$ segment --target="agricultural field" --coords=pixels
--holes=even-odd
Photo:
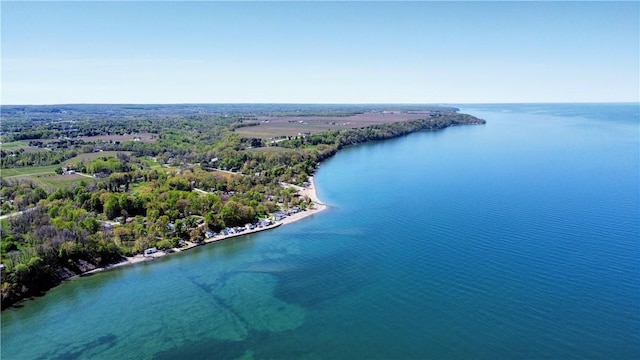
[[[21,148],[27,148],[28,146],[28,142],[22,141],[12,141],[14,142],[0,143],[0,149],[5,150],[17,150]]]
[[[60,175],[55,172],[55,170],[68,164],[72,165],[83,161],[87,163],[92,160],[105,157],[116,157],[118,153],[124,153],[130,155],[132,152],[103,151],[105,152],[88,153],[78,155],[66,161],[61,164],[45,166],[39,166],[23,167],[4,169],[0,169],[0,176],[5,179],[10,180],[19,180],[23,179],[32,181],[42,187],[50,191],[53,191],[59,188],[69,187],[79,183],[80,181],[84,181],[88,183],[94,183],[99,181],[90,175],[84,174],[74,174]]]
[[[55,169],[66,166],[68,164],[72,165],[83,161],[86,163],[92,160],[105,157],[107,158],[116,157],[118,153],[123,153],[129,155],[132,153],[124,151],[123,152],[113,151],[103,151],[105,152],[87,153],[78,155],[65,161],[61,164],[56,165],[40,166],[21,167],[4,169],[0,169],[0,174],[3,178],[24,177],[28,177],[34,175],[55,174]]]
[[[45,186],[42,187],[51,191],[60,188],[67,188],[79,183],[83,181],[86,183],[91,183],[96,182],[99,180],[94,178],[87,175],[74,174],[68,175],[46,174],[44,175],[35,175],[30,178],[35,182]]]
[[[110,135],[86,136],[80,138],[86,142],[93,142],[97,143],[102,142],[118,142],[132,141],[138,139],[142,142],[150,142],[155,141],[157,135],[149,133],[138,133],[140,134]]]
[[[96,159],[103,158],[117,157],[117,153],[122,153],[127,155],[131,155],[131,152],[127,151],[100,151],[102,152],[97,152],[80,154],[72,158],[65,161],[64,164],[71,164],[78,163],[84,161],[85,163]]]
[[[59,175],[52,171],[51,172],[27,173],[8,177],[2,176],[8,179],[15,180],[27,179],[48,191],[54,191],[60,188],[68,188],[83,181],[87,183],[93,183],[99,181],[91,176],[78,174],[66,175]]]
[[[52,151],[51,149],[47,148],[41,148],[30,146],[29,146],[20,149],[25,153],[29,153],[44,152]]]
[[[156,134],[148,133],[140,133],[136,134],[126,134],[122,135],[116,134],[107,135],[87,136],[74,137],[73,140],[82,140],[88,143],[101,143],[118,142],[133,141],[136,139],[141,142],[152,142],[156,140],[157,136]],[[59,139],[40,139],[36,140],[46,144],[51,143],[59,141]],[[24,143],[23,147],[28,147],[28,142],[32,140],[27,139],[26,140],[7,143],[6,144],[11,144]],[[2,148],[5,149],[5,144],[2,143]]]
[[[258,116],[259,125],[239,128],[234,131],[246,137],[253,137],[265,139],[274,138],[280,136],[297,136],[300,134],[314,134],[323,132],[328,130],[341,129],[361,128],[373,125],[383,124],[429,118],[433,114],[429,111],[372,111],[350,116],[284,116],[280,117],[268,116]]]
[[[32,153],[50,151],[52,150],[48,148],[37,147],[33,146],[29,146],[28,141],[12,141],[14,142],[2,143],[0,145],[0,150],[4,151],[8,153],[16,152],[27,153]]]
[[[6,179],[10,178],[19,177],[28,177],[36,175],[55,174],[55,169],[61,166],[59,165],[50,165],[48,166],[42,166],[24,167],[5,169],[0,169],[0,176]]]
[[[270,147],[264,147],[247,149],[248,152],[253,153],[279,153],[284,152],[291,151],[291,149],[280,147],[272,146],[268,146]]]

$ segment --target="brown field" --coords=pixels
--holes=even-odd
[[[215,175],[228,180],[233,177],[238,175],[235,173],[225,171],[217,170],[212,170],[211,172],[215,174]]]
[[[249,152],[262,153],[268,152],[271,153],[281,152],[292,151],[292,149],[290,149],[279,147],[262,147],[258,148],[254,148],[248,149]]]
[[[32,147],[26,146],[28,147],[23,148],[24,153],[29,153],[44,152],[51,151],[53,150],[46,148],[42,148]]]
[[[416,112],[409,112],[394,111],[393,110],[381,112],[368,112],[352,116],[342,117],[299,116],[272,117],[266,116],[257,117],[261,124],[255,126],[239,128],[235,131],[245,137],[253,137],[266,139],[279,136],[295,136],[301,133],[308,133],[313,134],[334,129],[344,129],[359,128],[373,125],[413,120],[430,118],[430,111]]]

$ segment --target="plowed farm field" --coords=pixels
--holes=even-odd
[[[239,128],[235,131],[245,137],[251,137],[267,139],[282,136],[296,136],[302,134],[314,134],[330,130],[339,129],[343,129],[360,128],[373,125],[422,119],[427,119],[431,117],[431,112],[427,111],[414,112],[392,111],[382,111],[380,112],[368,112],[351,116],[286,116],[280,117],[264,116],[258,117],[259,125]]]

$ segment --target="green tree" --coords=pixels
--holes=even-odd
[[[103,207],[105,216],[109,219],[113,219],[118,216],[119,216],[122,209],[120,208],[119,201],[117,196],[113,194],[110,194],[108,198],[106,200]]]

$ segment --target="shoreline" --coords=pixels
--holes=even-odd
[[[48,284],[46,290],[37,289],[41,294],[65,281],[84,276],[89,276],[95,273],[118,267],[130,265],[148,261],[178,252],[185,251],[197,246],[205,245],[212,242],[221,241],[229,238],[271,229],[278,226],[298,221],[326,209],[327,205],[320,201],[317,195],[313,176],[308,176],[309,185],[304,188],[289,184],[282,184],[283,186],[296,188],[297,195],[307,198],[310,204],[309,208],[304,210],[294,207],[284,211],[271,214],[276,224],[268,227],[263,221],[262,227],[256,229],[247,223],[246,230],[234,229],[240,233],[223,236],[219,235],[206,240],[198,239],[198,243],[187,242],[187,246],[169,249],[165,251],[159,251],[154,248],[146,249],[147,256],[140,254],[130,257],[121,257],[119,261],[78,273],[61,266],[55,284]],[[397,129],[387,126],[389,133],[385,133],[383,137],[370,137],[355,128],[356,134],[363,135],[356,140],[346,143],[336,142],[336,147],[325,153],[319,155],[316,159],[316,166],[334,155],[345,146],[351,146],[374,140],[384,140],[402,136],[414,132],[439,130],[453,125],[472,124],[483,124],[487,122],[469,115],[452,113],[438,119],[434,118],[403,122],[407,125]],[[9,294],[11,301],[6,307],[11,307],[26,299],[20,291],[13,291]],[[83,269],[94,267],[84,264],[80,264]],[[203,190],[193,189],[194,191],[203,192]],[[15,295],[18,299],[12,299]]]
[[[65,280],[70,280],[91,275],[108,270],[150,261],[166,256],[183,252],[193,248],[223,241],[228,239],[274,229],[280,226],[293,223],[325,210],[328,206],[319,199],[317,195],[316,186],[313,175],[308,178],[309,186],[303,187],[292,185],[287,185],[295,187],[298,191],[299,196],[304,197],[308,197],[312,203],[312,207],[294,214],[288,216],[280,220],[272,222],[273,224],[233,234],[223,235],[219,234],[200,243],[193,243],[189,242],[187,246],[179,248],[174,248],[167,250],[161,250],[149,255],[138,254],[131,257],[125,257],[125,260],[94,269],[71,277]]]

